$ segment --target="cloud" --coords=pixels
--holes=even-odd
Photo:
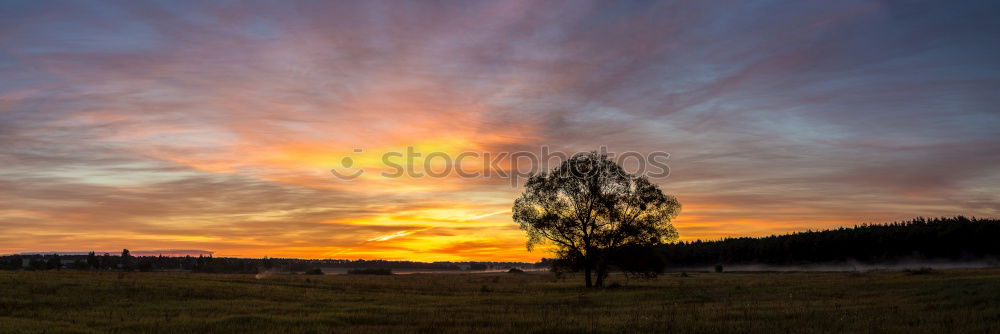
[[[616,151],[670,151],[671,177],[658,182],[681,199],[686,209],[676,222],[684,239],[774,233],[927,215],[998,215],[999,162],[996,157],[1000,72],[994,2],[896,4],[856,1],[813,3],[783,1],[567,3],[509,1],[407,5],[368,1],[355,3],[237,4],[138,3],[53,6],[34,2],[5,2],[0,10],[0,104],[0,226],[17,237],[0,237],[1,251],[141,247],[211,249],[221,255],[420,257],[431,260],[482,258],[534,259],[543,256],[523,250],[523,236],[505,214],[517,192],[504,179],[381,178],[379,153],[414,146],[426,151],[536,151],[541,144],[565,152],[588,151],[604,145]],[[352,154],[365,175],[354,182],[337,182],[327,171]],[[405,234],[360,246],[358,240]]]
[[[367,240],[365,242],[380,242],[389,240],[410,235],[422,231],[418,230],[412,231],[403,230],[387,234],[380,235]]]

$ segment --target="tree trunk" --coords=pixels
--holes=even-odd
[[[598,287],[603,287],[604,285],[604,279],[606,278],[607,274],[607,266],[605,262],[601,261],[596,269],[596,277],[597,275],[595,286]]]
[[[592,281],[592,275],[591,277],[593,267],[592,248],[591,250],[589,238],[588,239],[585,235],[584,240],[584,248],[585,252],[583,255],[585,275],[585,284],[588,288],[593,286]]]

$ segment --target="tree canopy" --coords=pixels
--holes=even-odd
[[[593,286],[591,272],[597,270],[597,286],[602,286],[615,250],[625,247],[651,246],[675,240],[678,235],[670,221],[680,212],[680,205],[675,197],[664,194],[658,186],[642,176],[631,175],[605,155],[591,152],[575,155],[553,170],[535,175],[529,179],[521,196],[514,201],[513,218],[528,235],[526,247],[530,250],[537,244],[548,244],[554,246],[559,257],[579,264],[584,269],[586,286]]]

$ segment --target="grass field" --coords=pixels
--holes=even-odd
[[[240,333],[415,332],[653,332],[678,333],[729,332],[774,333],[845,332],[947,333],[1000,333],[1000,269],[937,271],[919,275],[903,272],[849,273],[692,273],[689,278],[671,274],[649,282],[613,277],[622,287],[597,290],[583,288],[578,276],[560,280],[547,273],[517,274],[425,274],[382,276],[319,275],[276,275],[259,279],[252,275],[162,273],[32,272],[0,271],[0,332],[54,333],[65,332],[93,333],[122,332],[182,333],[214,332]]]

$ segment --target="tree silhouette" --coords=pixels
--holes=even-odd
[[[1000,234],[1000,219],[956,217],[918,218],[907,221],[884,224],[869,224],[818,231],[812,231],[762,237],[742,237],[708,241],[679,242],[658,247],[661,253],[673,266],[700,266],[718,264],[749,264],[796,265],[812,263],[889,263],[907,260],[991,260],[1000,254],[1000,243],[996,243],[996,236]]]
[[[104,253],[101,259],[101,265],[102,269],[107,269],[105,270],[111,269],[115,266],[114,265],[111,255],[108,253]]]
[[[53,269],[60,270],[61,268],[61,259],[59,255],[60,254],[55,253],[50,257],[49,258],[47,264],[47,268],[49,269]]]
[[[663,194],[659,187],[645,178],[631,175],[605,155],[591,152],[575,155],[551,171],[533,176],[527,182],[524,193],[515,201],[513,208],[513,218],[528,235],[526,246],[530,251],[536,244],[549,244],[555,247],[560,259],[579,264],[584,269],[586,286],[592,286],[592,272],[597,271],[597,286],[602,286],[614,250],[624,246],[655,245],[676,239],[678,234],[670,222],[680,210],[680,205],[674,197]]]
[[[126,271],[132,271],[133,269],[133,264],[134,258],[130,255],[130,251],[127,249],[123,249],[121,255],[121,259],[122,269]]]
[[[87,264],[90,269],[100,269],[100,262],[98,258],[95,253],[95,252],[92,251],[88,253],[87,258]]]

